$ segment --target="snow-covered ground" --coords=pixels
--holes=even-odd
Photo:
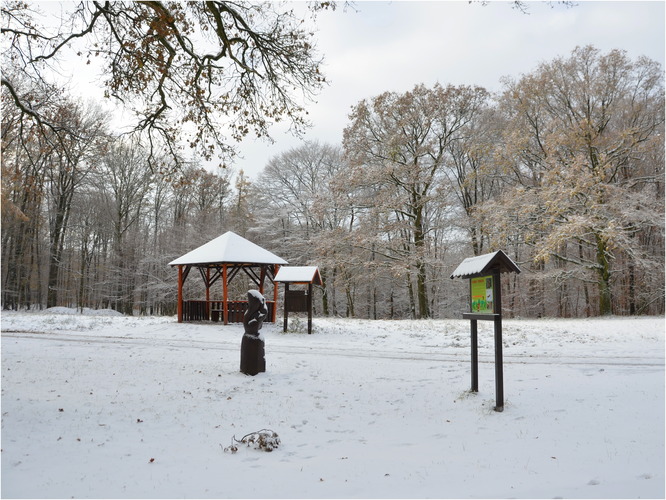
[[[409,321],[372,321],[314,318],[315,334],[305,335],[305,321],[285,335],[280,324],[264,324],[267,371],[252,378],[238,372],[242,325],[178,324],[173,317],[128,317],[58,310],[41,313],[2,313],[2,497],[319,498],[519,497],[524,498],[664,498],[664,318],[618,318],[579,320],[504,320],[504,413],[493,412],[495,400],[492,323],[480,322],[480,393],[469,394],[469,321],[457,320]],[[223,451],[236,438],[266,428],[277,432],[282,444],[271,453],[242,446],[235,454]]]

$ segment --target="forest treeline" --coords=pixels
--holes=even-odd
[[[589,45],[538,66],[530,74],[504,80],[498,94],[476,86],[418,85],[408,92],[373,95],[353,106],[341,145],[309,142],[267,160],[266,166],[256,180],[227,168],[212,171],[197,161],[177,161],[172,153],[162,155],[109,129],[109,113],[95,103],[85,103],[59,90],[26,82],[21,91],[38,95],[41,116],[49,116],[49,132],[14,106],[5,86],[2,93],[2,307],[7,309],[61,306],[115,309],[127,314],[175,314],[177,273],[167,263],[230,229],[296,265],[318,265],[325,285],[316,292],[316,314],[367,318],[456,318],[465,308],[466,282],[448,278],[462,258],[502,249],[521,267],[522,273],[503,277],[503,303],[509,316],[572,316],[664,314],[664,86],[662,66],[646,58],[631,59],[620,49],[604,53]],[[238,283],[234,298],[243,298],[247,284]],[[198,294],[196,284],[187,293]]]

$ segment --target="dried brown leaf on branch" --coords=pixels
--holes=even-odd
[[[159,2],[97,1],[81,2],[70,12],[60,12],[61,23],[41,26],[37,20],[49,18],[27,3],[13,1],[2,4],[2,35],[7,47],[2,65],[13,70],[3,72],[2,85],[14,98],[15,105],[43,126],[48,126],[48,120],[39,114],[38,102],[20,98],[19,83],[12,75],[17,74],[45,84],[55,84],[56,67],[63,73],[75,73],[76,68],[70,67],[80,56],[86,64],[99,57],[102,74],[100,96],[112,97],[134,116],[131,129],[145,140],[151,151],[166,150],[176,159],[182,156],[183,143],[208,160],[216,155],[226,161],[235,154],[235,143],[251,133],[259,137],[268,137],[269,125],[283,119],[290,121],[294,131],[299,132],[307,126],[305,104],[326,83],[320,68],[321,60],[315,49],[314,34],[294,11],[274,2]]]

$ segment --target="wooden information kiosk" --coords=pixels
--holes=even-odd
[[[478,320],[494,321],[495,369],[496,399],[495,411],[502,412],[504,407],[502,336],[501,289],[500,273],[512,272],[521,273],[520,269],[502,250],[492,253],[465,259],[450,276],[451,279],[459,277],[469,279],[469,302],[470,312],[462,314],[464,319],[469,319],[471,324],[471,392],[478,392]]]
[[[308,312],[308,334],[312,334],[312,297],[313,285],[323,285],[318,267],[314,266],[282,266],[273,280],[277,283],[281,282],[285,284],[284,311],[284,332],[287,332],[288,322],[288,312]],[[307,285],[307,294],[305,290],[290,290],[290,284],[294,285]]]

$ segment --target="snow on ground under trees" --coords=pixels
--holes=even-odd
[[[376,321],[314,318],[314,335],[303,334],[306,322],[291,319],[294,331],[282,334],[281,323],[264,325],[267,371],[252,378],[238,372],[242,325],[178,324],[173,317],[128,317],[60,309],[37,313],[2,313],[2,497],[318,498],[343,497],[385,498],[556,497],[599,498],[664,497],[664,317],[571,320],[504,320],[504,413],[495,412],[492,322],[479,322],[480,393],[469,394],[469,322],[462,320]],[[233,440],[266,428],[278,434],[279,446],[270,453],[241,444],[235,454],[225,450]]]

